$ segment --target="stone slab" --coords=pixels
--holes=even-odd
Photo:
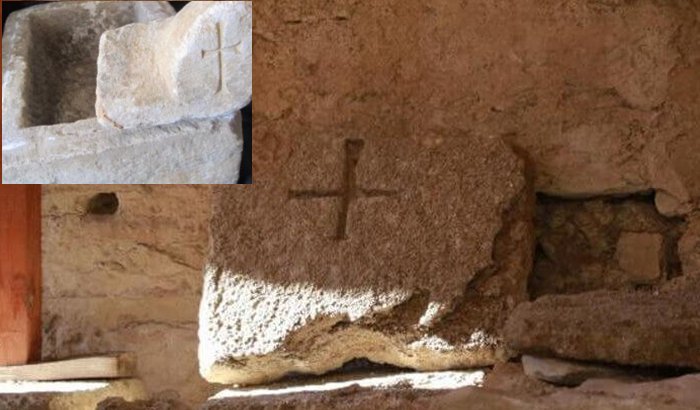
[[[99,403],[109,397],[117,396],[129,401],[146,398],[146,392],[141,382],[137,379],[122,379],[107,381],[76,381],[54,382],[0,382],[0,409],[15,410],[29,409],[34,410],[94,410]]]
[[[240,1],[221,1],[217,2],[190,2],[174,17],[150,23],[138,23],[105,32],[100,39],[100,51],[98,61],[96,111],[101,124],[108,127],[125,128],[145,127],[176,122],[183,119],[206,118],[232,114],[250,103],[252,96],[252,3]]]
[[[680,278],[660,291],[607,291],[591,292],[574,295],[547,295],[536,300],[519,305],[508,320],[505,331],[508,342],[513,348],[525,353],[581,360],[647,366],[671,366],[700,368],[700,320],[698,284],[685,278]]]
[[[528,376],[559,385],[566,386],[577,386],[589,379],[596,378],[631,378],[631,372],[615,367],[592,363],[578,362],[551,358],[523,355],[521,360],[524,372]]]
[[[487,365],[506,358],[509,353],[500,342],[500,328],[509,310],[525,297],[526,280],[531,264],[533,199],[524,173],[525,163],[498,138],[486,137],[451,138],[420,142],[403,138],[350,139],[327,136],[295,138],[277,163],[277,172],[256,179],[256,189],[241,196],[237,189],[215,188],[210,257],[205,272],[205,283],[200,315],[200,369],[203,376],[212,382],[249,384],[274,380],[290,372],[324,373],[356,358],[424,370]]]
[[[172,7],[165,2],[58,2],[29,8],[10,15],[4,30],[2,53],[3,62],[2,181],[8,183],[237,183],[242,144],[240,116],[177,123],[169,126],[127,131],[103,128],[96,120],[94,108],[99,36],[104,31],[138,21],[148,21],[173,15]]]
[[[688,225],[686,230],[678,243],[678,252],[683,271],[688,275],[696,276],[700,276],[700,212],[697,212],[688,217]]]

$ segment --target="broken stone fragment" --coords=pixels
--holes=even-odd
[[[621,233],[616,246],[616,258],[619,265],[628,275],[631,282],[637,284],[650,284],[659,280],[662,274],[663,248],[663,235],[651,233],[623,232]]]
[[[527,355],[523,355],[521,360],[525,374],[538,379],[559,385],[566,386],[577,386],[589,379],[596,378],[630,378],[630,372],[617,368],[600,364],[570,361],[552,358],[539,357]]]
[[[526,282],[533,250],[532,213],[532,192],[525,178],[524,162],[498,138],[467,137],[418,142],[407,138],[350,139],[306,136],[289,140],[288,150],[279,152],[275,171],[270,170],[256,181],[256,189],[241,195],[237,189],[215,188],[211,233],[212,239],[200,313],[200,372],[210,382],[252,384],[274,380],[292,372],[319,374],[337,368],[356,357],[425,371],[487,365],[506,359],[510,354],[501,341],[501,327],[511,308],[526,298]]]
[[[696,283],[684,278],[678,278],[678,283],[671,282],[664,290],[651,292],[603,291],[584,293],[576,295],[543,296],[535,301],[521,304],[513,312],[507,323],[505,330],[506,338],[511,346],[521,352],[581,360],[647,366],[671,366],[700,368],[700,310],[700,295]]]
[[[101,124],[108,127],[129,128],[166,124],[185,119],[206,118],[232,114],[249,103],[252,97],[252,2],[231,1],[209,2],[190,2],[173,18],[150,23],[134,24],[108,31],[101,36],[98,63],[96,113]]]

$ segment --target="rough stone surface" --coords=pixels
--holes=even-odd
[[[261,98],[254,109],[256,133],[255,168],[256,176],[274,162],[275,152],[285,145],[284,137],[302,131],[337,129],[356,135],[384,134],[428,139],[448,133],[501,135],[525,149],[535,162],[536,190],[554,195],[583,196],[656,190],[658,207],[666,214],[687,213],[697,192],[700,109],[700,85],[696,79],[700,66],[699,1],[617,1],[586,0],[573,2],[527,0],[507,5],[489,0],[462,2],[443,0],[427,3],[417,0],[380,0],[371,3],[339,0],[321,3],[311,0],[261,0],[256,7],[254,64],[256,68],[255,87]]]
[[[526,375],[545,381],[559,385],[568,386],[577,386],[589,379],[594,378],[630,378],[631,372],[619,368],[597,364],[562,360],[560,359],[539,357],[527,355],[523,355],[521,360],[524,371]]]
[[[699,285],[684,278],[679,278],[679,284],[673,283],[660,291],[599,291],[575,295],[543,296],[535,301],[520,304],[508,320],[505,331],[507,339],[511,346],[521,352],[581,360],[607,362],[623,364],[689,367],[700,368],[700,312],[698,308],[700,301]]]
[[[4,29],[2,53],[3,62],[2,183],[237,183],[242,145],[240,117],[184,122],[169,126],[127,131],[106,129],[98,124],[94,108],[99,36],[103,31],[139,21],[147,21],[172,15],[173,9],[166,2],[58,2],[33,7],[11,14]]]
[[[678,252],[682,268],[686,275],[700,276],[700,213],[696,213],[688,218],[688,225],[687,229],[678,243]]]
[[[121,351],[131,351],[136,353],[139,375],[151,395],[166,389],[178,391],[186,403],[202,402],[213,393],[212,387],[199,377],[197,358],[197,312],[201,291],[201,273],[206,249],[210,203],[209,187],[199,186],[79,185],[58,186],[48,185],[43,187],[43,353],[44,360]],[[115,193],[119,203],[114,214],[89,213],[90,205],[99,193]]]
[[[428,142],[393,138],[343,139],[329,136],[307,137],[292,140],[286,158],[278,162],[276,172],[256,179],[256,188],[242,196],[238,189],[216,189],[211,247],[200,314],[200,363],[202,375],[209,381],[246,384],[270,381],[291,372],[323,373],[356,358],[424,370],[488,365],[509,356],[500,339],[500,327],[511,308],[525,297],[526,278],[531,266],[533,201],[522,161],[499,138],[447,138]]]
[[[146,398],[146,393],[142,383],[136,379],[121,379],[123,380],[99,381],[36,382],[0,382],[0,409],[5,410],[94,410],[98,403],[111,396],[117,396],[123,398],[126,402]]]
[[[131,128],[172,123],[183,119],[206,118],[224,115],[230,115],[250,103],[252,96],[252,3],[240,1],[220,1],[216,2],[192,2],[183,8],[175,17],[150,23],[134,24],[105,32],[100,39],[100,51],[98,60],[96,113],[101,124],[108,127]]]
[[[658,285],[670,277],[678,275],[680,270],[677,243],[683,227],[683,222],[676,218],[666,218],[659,214],[647,196],[583,200],[565,200],[549,197],[539,197],[536,220],[537,250],[534,270],[529,283],[530,296],[537,297],[545,294],[578,293],[592,290],[633,288],[639,285]]]

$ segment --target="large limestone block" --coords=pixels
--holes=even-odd
[[[153,20],[173,15],[173,9],[166,2],[58,2],[29,8],[10,15],[4,30],[2,53],[3,86],[2,113],[2,183],[233,183],[237,182],[242,143],[240,116],[198,121],[186,121],[168,126],[126,131],[104,128],[96,121],[94,107],[99,37],[104,31],[135,22]]]
[[[98,62],[96,111],[101,125],[119,128],[129,128],[172,123],[182,119],[203,118],[232,114],[249,103],[252,97],[252,2],[234,1],[190,2],[174,17],[156,22],[136,24],[105,32],[100,39],[100,52]]]
[[[700,295],[697,285],[679,286],[673,283],[666,290],[645,292],[603,291],[566,296],[544,296],[534,301],[519,305],[508,320],[505,331],[507,339],[511,346],[525,353],[549,355],[575,359],[637,365],[675,366],[700,368]]]
[[[31,382],[0,382],[0,409],[15,410],[29,409],[34,410],[94,410],[99,403],[109,397],[121,397],[128,401],[146,399],[146,392],[141,382],[136,379],[122,379],[120,380],[94,381]]]
[[[275,168],[256,181],[256,189],[243,193],[236,189],[216,188],[210,257],[207,265],[200,315],[200,369],[206,380],[224,383],[258,383],[278,378],[290,372],[320,373],[337,368],[354,357],[424,370],[487,365],[509,357],[500,339],[500,327],[510,309],[525,298],[526,279],[531,266],[532,240],[532,200],[524,172],[524,163],[499,138],[450,138],[419,142],[406,138],[351,139],[307,136],[289,141],[288,149],[280,152]]]
[[[525,149],[534,160],[536,190],[554,195],[580,197],[656,190],[664,214],[687,212],[698,181],[698,150],[700,115],[700,82],[696,81],[700,66],[700,26],[697,22],[700,6],[697,2],[609,1],[590,0],[562,3],[555,0],[522,0],[506,8],[491,0],[426,2],[419,0],[380,0],[362,3],[279,0],[261,0],[256,17],[255,90],[263,97],[255,108],[261,127],[256,127],[256,145],[273,144],[292,120],[313,128],[342,128],[350,131],[395,133],[395,129],[415,137],[439,135],[450,129],[503,136]],[[254,155],[264,158],[260,150]]]

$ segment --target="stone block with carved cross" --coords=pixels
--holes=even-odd
[[[257,180],[253,191],[217,187],[215,192],[211,250],[205,273],[205,282],[200,314],[200,371],[211,382],[250,384],[271,381],[292,372],[323,373],[356,358],[424,370],[490,365],[510,355],[500,338],[501,326],[511,307],[524,299],[533,246],[531,193],[524,171],[524,161],[498,138],[465,137],[417,142],[409,138],[318,137],[305,135],[275,149],[275,162]]]
[[[252,97],[252,2],[234,1],[206,2],[190,2],[175,17],[155,22],[130,25],[106,32],[101,37],[98,64],[96,113],[102,125],[120,128],[130,128],[173,123],[184,119],[205,118],[230,115],[249,103]]]

